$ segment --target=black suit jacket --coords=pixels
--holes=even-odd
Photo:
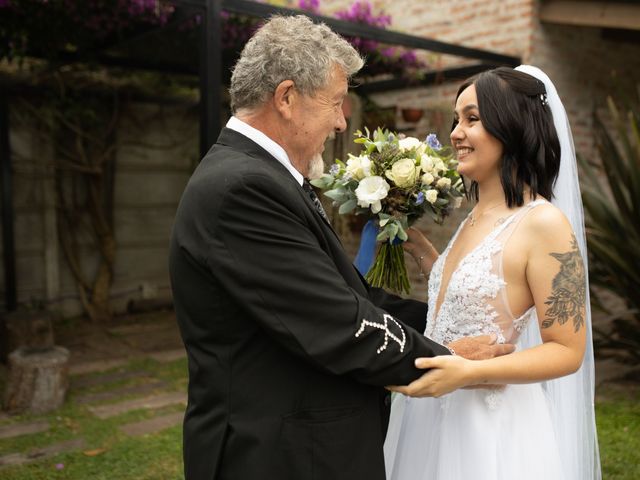
[[[189,397],[184,424],[184,456],[186,480],[239,479],[304,480],[385,479],[382,449],[388,416],[383,385],[407,383],[424,373],[413,366],[415,357],[449,353],[447,349],[422,336],[426,314],[425,303],[401,299],[367,285],[352,264],[332,229],[316,211],[312,202],[290,173],[264,149],[240,134],[226,128],[189,180],[177,211],[170,248],[170,272],[176,312],[189,360]],[[399,317],[414,328],[396,322]]]

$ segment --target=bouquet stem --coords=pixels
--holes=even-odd
[[[410,294],[410,284],[406,268],[405,261],[404,252],[401,244],[393,245],[388,242],[382,243],[376,256],[374,264],[365,276],[366,280],[374,287],[388,288],[399,293]]]

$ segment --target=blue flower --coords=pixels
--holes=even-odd
[[[439,150],[443,147],[442,146],[437,138],[436,134],[432,133],[426,137],[426,141],[429,146],[434,150]]]
[[[415,205],[420,205],[424,202],[425,198],[424,192],[420,191],[417,196],[415,203]]]
[[[333,176],[339,175],[338,174],[340,170],[340,166],[337,164],[333,164],[330,168],[329,173]]]

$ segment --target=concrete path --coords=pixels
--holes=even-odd
[[[86,446],[86,442],[81,438],[53,444],[43,448],[34,449],[26,453],[14,453],[0,456],[0,468],[12,465],[20,465],[33,462],[56,455],[60,453],[81,449]]]
[[[187,402],[187,397],[186,392],[173,392],[136,399],[123,401],[118,403],[98,406],[92,406],[88,407],[91,412],[100,419],[107,419],[130,411],[144,409],[156,409],[171,405],[183,403],[185,406]]]

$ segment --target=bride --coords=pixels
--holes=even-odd
[[[477,75],[462,85],[458,92],[451,140],[459,159],[458,172],[472,180],[469,192],[478,202],[440,256],[422,234],[412,228],[405,248],[415,257],[424,273],[430,272],[426,336],[445,345],[463,336],[489,334],[501,342],[518,344],[516,353],[489,360],[473,361],[455,355],[416,360],[417,367],[433,369],[409,386],[389,388],[403,394],[395,396],[384,450],[388,480],[495,480],[502,479],[589,480],[601,478],[593,408],[593,357],[591,345],[584,228],[573,142],[564,108],[550,79],[536,67],[522,66],[515,69],[502,67]]]

